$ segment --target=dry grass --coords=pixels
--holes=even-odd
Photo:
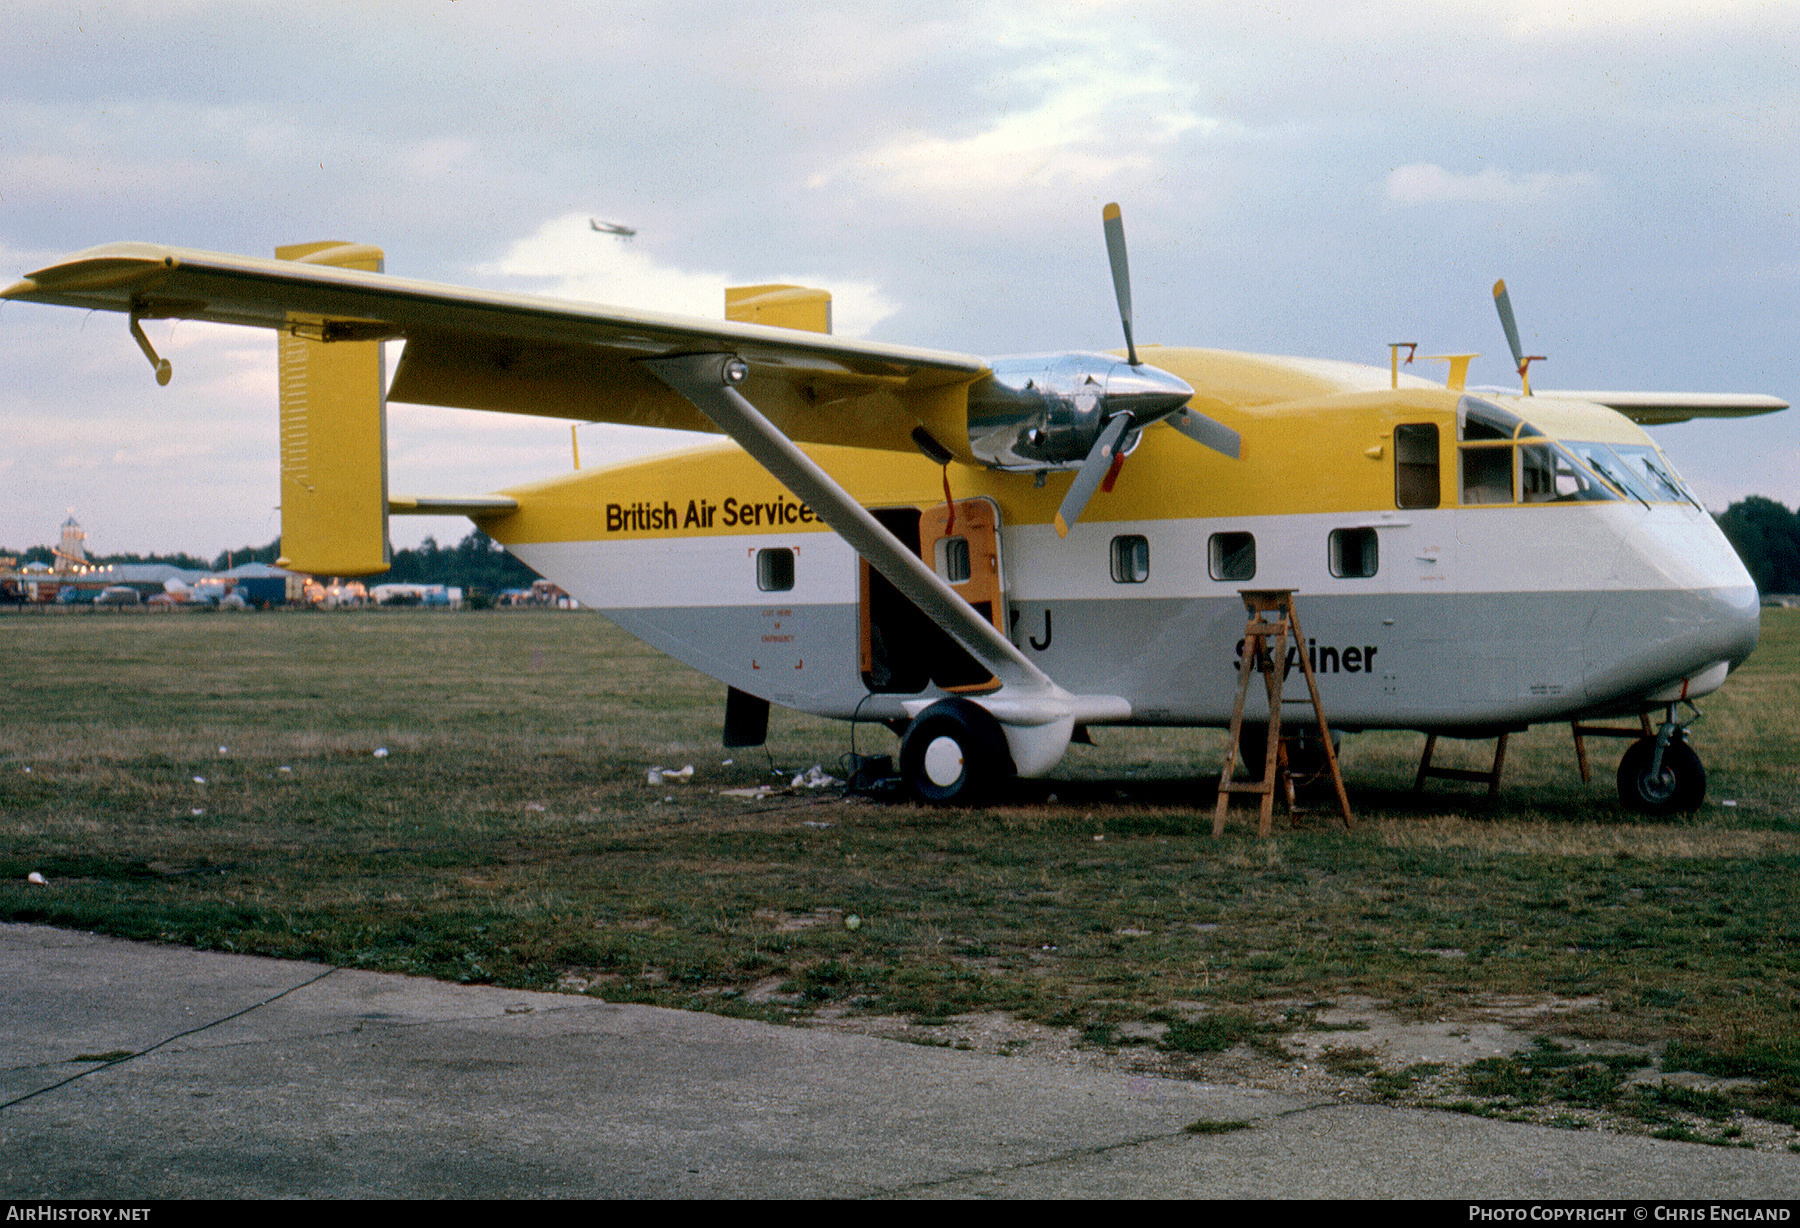
[[[1514,738],[1500,799],[1454,784],[1412,794],[1417,735],[1363,734],[1346,741],[1345,768],[1362,827],[1346,836],[1319,815],[1258,841],[1240,814],[1222,842],[1209,838],[1220,734],[1103,729],[1051,779],[986,812],[946,813],[805,794],[749,804],[718,790],[785,780],[850,748],[847,727],[776,712],[767,753],[718,749],[723,689],[585,614],[413,612],[346,615],[0,616],[13,670],[0,740],[0,915],[200,945],[523,986],[594,985],[611,998],[798,1019],[824,1007],[928,1018],[995,1009],[1088,1030],[1221,1008],[1290,1028],[1291,1004],[1356,993],[1417,1017],[1453,1017],[1497,999],[1546,994],[1596,1004],[1543,1027],[1606,1042],[1679,1040],[1722,1052],[1786,1051],[1800,1041],[1800,910],[1793,893],[1800,838],[1800,613],[1770,611],[1761,653],[1713,700],[1694,736],[1711,774],[1710,804],[1692,818],[1652,825],[1619,810],[1610,780],[1617,747],[1599,747],[1595,783],[1579,783],[1565,726]],[[649,787],[646,768],[695,764],[693,783]],[[863,726],[859,749],[892,751],[892,735]],[[49,890],[22,882],[33,868],[52,877]]]
[[[1386,847],[1402,849],[1469,849],[1487,853],[1558,857],[1630,857],[1650,859],[1740,859],[1800,855],[1800,831],[1750,830],[1719,830],[1703,820],[1657,824],[1553,824],[1545,822],[1485,821],[1455,814],[1417,818],[1375,818],[1366,823],[1370,833]]]

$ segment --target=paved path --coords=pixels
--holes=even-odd
[[[1419,1110],[1305,1102],[1276,1094],[1073,1068],[665,1010],[113,940],[35,926],[0,924],[0,1197],[972,1197],[1101,1197],[1794,1198],[1800,1195],[1800,1158],[1518,1125]],[[1200,1137],[1183,1130],[1198,1118],[1252,1121],[1248,1130]],[[73,1059],[126,1052],[137,1055],[108,1063]]]

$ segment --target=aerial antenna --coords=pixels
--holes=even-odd
[[[1398,389],[1398,378],[1400,362],[1398,355],[1401,349],[1407,350],[1406,365],[1412,365],[1417,346],[1417,342],[1389,342],[1390,354],[1391,388]]]

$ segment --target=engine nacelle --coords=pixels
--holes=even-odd
[[[1004,357],[991,361],[992,375],[970,388],[968,403],[969,444],[976,457],[990,466],[1007,471],[1079,470],[1108,420],[1122,412],[1130,413],[1136,426],[1120,441],[1120,453],[1134,448],[1141,428],[1178,410],[1194,395],[1192,387],[1174,375],[1147,365],[1134,366],[1108,354],[1074,352]]]

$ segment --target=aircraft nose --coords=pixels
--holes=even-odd
[[[1734,670],[1756,647],[1760,629],[1759,600],[1754,586],[1720,586],[1682,590],[1644,591],[1614,590],[1601,597],[1593,625],[1606,630],[1590,640],[1587,684],[1590,700],[1646,699],[1699,678],[1722,663]]]
[[[1718,619],[1728,629],[1727,636],[1728,646],[1723,656],[1734,670],[1750,656],[1759,642],[1761,619],[1760,598],[1753,587],[1747,593],[1740,589],[1726,589],[1714,590],[1711,596],[1716,606]]]

